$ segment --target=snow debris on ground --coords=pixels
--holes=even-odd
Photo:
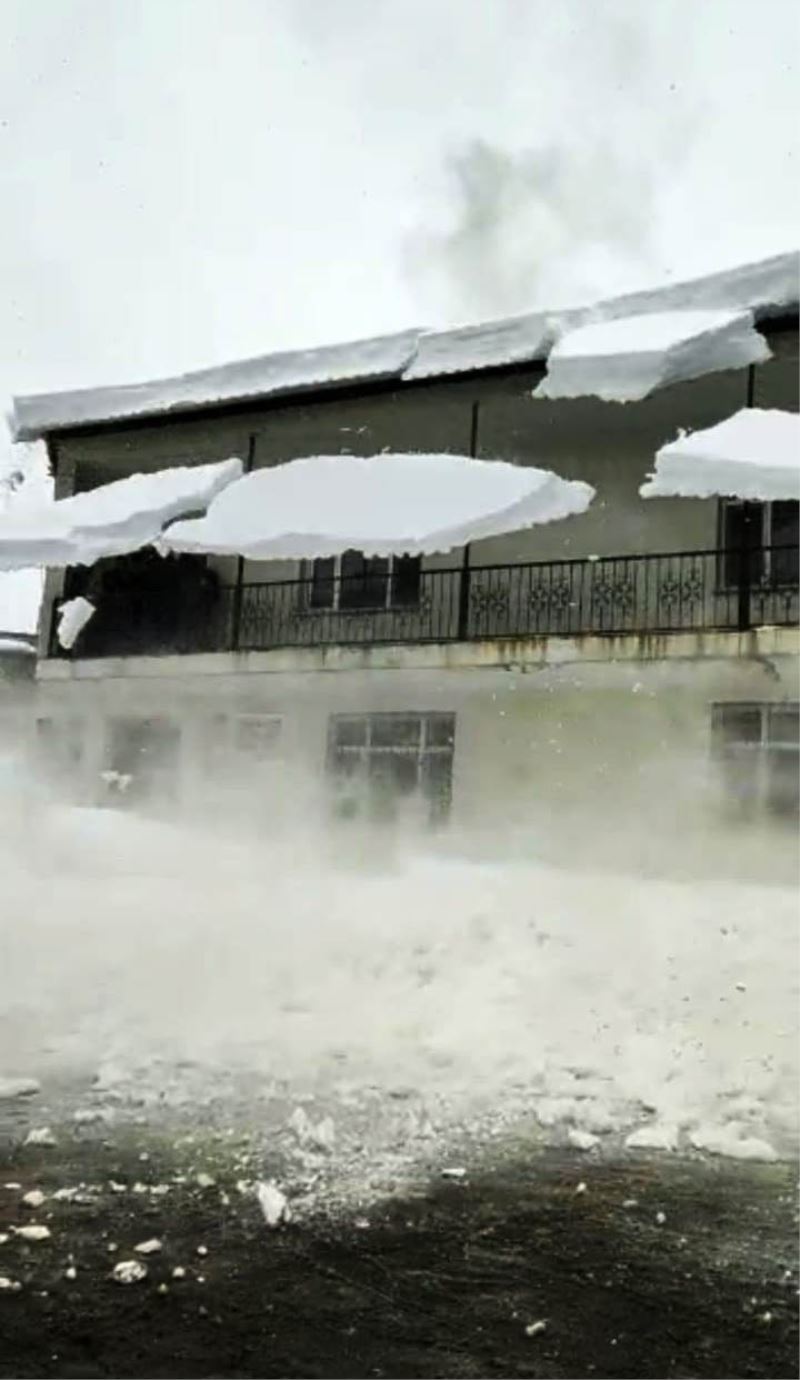
[[[166,524],[185,514],[204,510],[219,492],[242,475],[242,461],[235,458],[210,465],[177,467],[145,474],[138,473],[62,500],[42,501],[40,506],[0,513],[0,571],[40,565],[53,566],[90,565],[101,558],[128,553],[157,540]],[[81,616],[78,610],[68,620],[68,625]]]
[[[256,1186],[256,1195],[266,1224],[272,1228],[276,1227],[281,1223],[289,1220],[289,1207],[287,1197],[273,1180],[266,1182],[259,1182]]]
[[[36,858],[4,850],[4,975],[15,1006],[3,1016],[0,1069],[4,1050],[50,1085],[77,1068],[121,1124],[171,1116],[202,1140],[209,1107],[254,1107],[275,1160],[231,1153],[230,1181],[244,1196],[275,1175],[296,1219],[334,1202],[360,1214],[388,1182],[403,1186],[418,1174],[469,1163],[474,1148],[511,1140],[562,1145],[601,1137],[594,1154],[618,1153],[628,1136],[642,1148],[666,1150],[674,1139],[653,1128],[679,1128],[683,1145],[714,1153],[792,1156],[797,1146],[797,999],[794,968],[785,958],[796,943],[796,898],[791,887],[761,885],[716,881],[669,882],[516,863],[486,864],[408,855],[368,872],[321,860],[314,870],[298,866],[284,848],[260,842],[259,849],[189,830],[77,812],[69,838],[69,869],[55,863],[47,823],[37,831]],[[202,1160],[195,1142],[185,1182],[204,1172],[226,1188],[217,1163]],[[152,1202],[154,1184],[113,1182],[107,1188]]]
[[[534,391],[534,398],[557,399],[595,396],[610,402],[640,401],[659,388],[722,370],[743,368],[770,359],[771,352],[764,338],[755,329],[751,311],[696,311],[682,310],[639,314],[608,321],[592,322],[565,331],[548,355],[547,376]]]
[[[721,1126],[702,1126],[691,1131],[689,1138],[694,1148],[714,1154],[741,1160],[769,1162],[777,1161],[778,1156],[773,1146],[763,1138],[747,1135],[745,1126],[738,1122],[729,1122]]]
[[[57,1144],[56,1139],[49,1127],[44,1127],[40,1128],[32,1128],[28,1133],[23,1144],[30,1145],[36,1145],[46,1147],[53,1147]]]
[[[771,409],[745,408],[712,427],[681,435],[656,452],[654,473],[639,489],[644,498],[679,496],[691,498],[728,497],[759,501],[800,500],[800,414]]]
[[[22,1286],[20,1282],[9,1277],[0,1275],[0,1291],[8,1291],[17,1292],[21,1290]]]
[[[77,1270],[75,1266],[68,1266],[64,1272],[64,1277],[69,1280],[74,1281],[77,1277]]]
[[[441,1169],[441,1177],[459,1181],[464,1179],[468,1173],[465,1167],[455,1167],[447,1168]]]
[[[25,1240],[31,1242],[40,1242],[48,1239],[52,1236],[50,1230],[47,1226],[34,1224],[25,1226],[12,1228],[15,1234]]]
[[[186,1268],[181,1266],[175,1266],[172,1271],[172,1278],[178,1280],[184,1279],[187,1273]]]
[[[161,1252],[163,1248],[163,1244],[159,1238],[150,1238],[137,1244],[134,1248],[137,1254],[144,1255],[149,1255]]]
[[[655,1216],[655,1220],[657,1225],[664,1225],[666,1221],[666,1214],[662,1211],[658,1211]]]
[[[590,1151],[600,1144],[600,1137],[590,1132],[576,1128],[570,1128],[567,1135],[568,1141],[572,1147],[582,1151]]]
[[[673,1151],[678,1148],[680,1137],[680,1128],[674,1124],[666,1123],[654,1123],[645,1125],[628,1135],[625,1141],[626,1149],[650,1149],[666,1151]]]
[[[148,1267],[138,1260],[125,1260],[117,1263],[111,1273],[111,1279],[120,1284],[127,1285],[143,1281],[148,1275]]]
[[[24,1194],[22,1198],[22,1202],[25,1206],[36,1209],[42,1206],[46,1200],[46,1196],[41,1190],[35,1189]]]
[[[57,639],[60,646],[66,650],[70,650],[74,645],[79,634],[92,618],[96,610],[95,605],[81,595],[61,604],[58,609],[57,630]]]
[[[9,1234],[0,1232],[0,1245],[5,1244],[10,1238]]]
[[[174,523],[164,534],[160,549],[181,552],[239,555],[254,559],[308,559],[333,555],[353,547],[371,556],[398,554],[432,554],[446,552],[466,542],[546,523],[586,511],[595,491],[582,481],[565,481],[550,471],[450,454],[385,454],[369,457],[334,455],[309,457],[251,472],[221,492],[212,502],[205,517]]]
[[[525,1334],[530,1338],[537,1337],[547,1330],[547,1319],[540,1319],[525,1326]]]
[[[30,1078],[16,1078],[12,1077],[4,1078],[0,1077],[0,1100],[32,1096],[41,1091],[41,1085],[38,1080]]]

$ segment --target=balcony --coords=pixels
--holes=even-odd
[[[320,600],[320,582],[307,579],[240,584],[160,599],[151,592],[104,596],[72,652],[63,652],[55,638],[55,604],[50,637],[50,656],[86,658],[264,651],[281,648],[436,643],[483,640],[747,630],[767,626],[797,626],[799,614],[798,547],[786,545],[746,549],[693,551],[425,570],[398,583],[389,569],[366,578],[330,577]]]

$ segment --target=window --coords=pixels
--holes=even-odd
[[[714,751],[721,768],[723,787],[727,799],[738,813],[748,816],[764,811],[771,815],[796,818],[800,812],[800,707],[797,703],[759,704],[715,704],[712,709],[712,730]]]
[[[68,775],[79,769],[83,761],[84,751],[84,726],[82,720],[70,717],[53,719],[48,716],[36,719],[36,741],[38,761],[45,772]]]
[[[246,713],[238,715],[215,714],[207,721],[205,737],[205,751],[206,767],[210,774],[237,765],[268,761],[275,759],[284,721],[278,714]]]
[[[380,713],[365,715],[333,715],[329,723],[328,768],[337,792],[339,813],[346,817],[363,813],[374,819],[387,820],[395,819],[406,804],[413,810],[421,808],[429,823],[444,820],[450,809],[456,716],[450,713]]]
[[[181,734],[179,725],[164,717],[111,719],[108,726],[109,738],[106,770],[101,774],[111,794],[125,796],[131,799],[141,799],[156,796],[172,798],[176,793]]]
[[[318,559],[313,562],[309,603],[312,609],[371,610],[415,606],[420,600],[421,562],[419,557],[366,557],[361,551],[347,550],[342,556]]]
[[[751,584],[766,582],[779,585],[797,584],[800,571],[798,560],[798,542],[800,538],[800,504],[794,500],[777,501],[769,503],[723,500],[720,515],[720,545],[725,553],[723,557],[722,583],[728,587],[739,583],[742,549],[748,549]]]

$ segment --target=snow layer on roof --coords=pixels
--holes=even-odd
[[[14,400],[14,431],[18,439],[85,424],[195,409],[207,406],[304,391],[334,383],[343,384],[400,376],[413,353],[419,331],[409,330],[401,333],[307,350],[277,353],[155,382],[23,397]]]
[[[501,320],[424,333],[414,330],[364,341],[269,355],[156,382],[21,397],[14,400],[13,430],[19,441],[64,429],[183,411],[337,385],[383,379],[408,380],[545,359],[555,333],[585,324],[647,313],[690,310],[753,310],[756,320],[796,308],[800,297],[800,254],[792,252],[681,283],[670,284],[581,307],[540,311]]]
[[[39,565],[46,566],[89,565],[99,558],[130,552],[153,541],[170,520],[194,511],[204,510],[220,490],[240,477],[242,470],[241,460],[233,459],[220,463],[195,467],[178,467],[147,474],[137,474],[74,496],[19,513],[10,513],[0,516],[0,571]]]
[[[419,339],[416,352],[403,377],[408,380],[457,373],[533,360],[544,355],[555,337],[554,324],[546,314],[536,313],[448,330],[423,333]]]
[[[657,452],[654,475],[640,487],[640,493],[645,498],[675,496],[705,498],[718,496],[757,500],[800,499],[800,415],[776,410],[744,409],[713,427],[682,436]]]
[[[658,388],[721,370],[744,367],[768,359],[771,353],[764,339],[753,327],[752,312],[700,311],[673,311],[626,317],[584,325],[566,332],[553,348],[549,356],[547,376],[534,391],[534,397],[554,399],[596,396],[607,401],[628,402],[644,398]]]
[[[255,559],[325,557],[354,547],[370,555],[440,553],[469,541],[546,522],[585,511],[595,492],[587,483],[563,480],[548,471],[446,454],[386,454],[374,457],[332,456],[309,457],[249,474],[216,497],[204,519],[178,522],[165,533],[162,546],[175,551],[238,554]]]

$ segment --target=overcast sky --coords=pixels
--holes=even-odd
[[[29,0],[2,0],[0,7],[0,401],[9,394],[152,377],[239,357],[419,324],[437,324],[602,295],[791,248],[798,236],[798,7],[795,0],[575,0]]]

